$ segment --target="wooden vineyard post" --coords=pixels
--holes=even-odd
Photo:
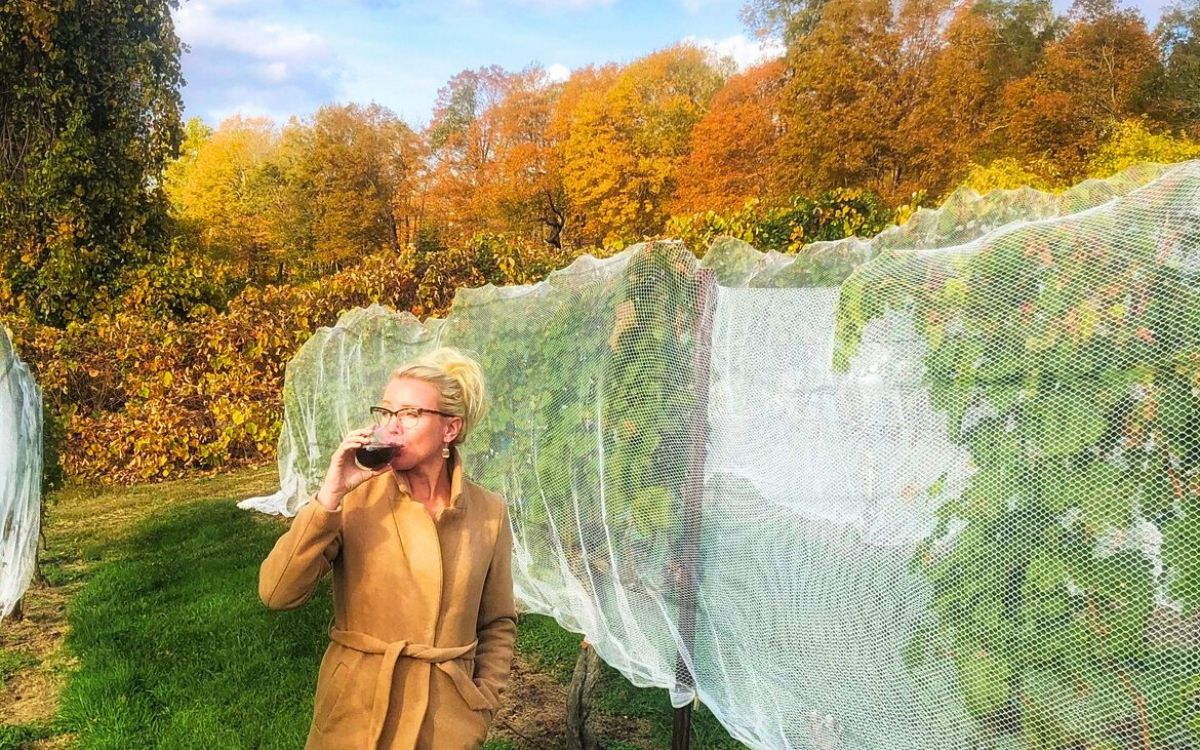
[[[684,652],[694,659],[694,646],[696,615],[696,601],[700,572],[697,567],[704,477],[707,452],[708,424],[708,404],[713,314],[715,302],[715,278],[712,270],[702,268],[697,271],[697,336],[694,355],[693,385],[696,399],[688,426],[688,467],[683,492],[683,529],[676,551],[675,567],[678,572],[679,631],[684,647],[677,652],[676,669],[676,683],[695,690],[694,681],[684,659]],[[693,702],[673,711],[672,750],[689,750]]]
[[[569,750],[597,750],[600,744],[588,725],[595,688],[601,674],[602,662],[585,639],[581,644],[568,692],[567,737]]]

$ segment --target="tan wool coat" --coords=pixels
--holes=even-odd
[[[313,715],[305,750],[457,750],[481,746],[507,685],[512,659],[516,619],[510,563],[512,539],[505,500],[465,479],[456,449],[452,454],[451,502],[435,519],[412,495],[401,476],[393,470],[369,480],[345,495],[338,510],[330,512],[312,498],[299,512],[260,567],[259,596],[269,609],[294,609],[309,600],[325,572],[333,570],[334,627],[319,670]]]

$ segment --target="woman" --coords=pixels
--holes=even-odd
[[[298,608],[311,596],[324,572],[333,569],[335,622],[318,676],[314,714],[305,749],[457,750],[481,745],[507,683],[516,633],[511,566],[511,533],[504,499],[464,478],[457,448],[484,412],[485,385],[479,364],[453,349],[442,348],[392,372],[380,405],[372,408],[382,442],[400,446],[390,464],[371,472],[355,464],[354,450],[371,442],[372,428],[351,431],[335,452],[320,491],[302,508],[261,566],[258,594],[269,609]]]

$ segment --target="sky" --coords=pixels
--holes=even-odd
[[[230,114],[265,115],[283,124],[291,115],[306,116],[326,103],[380,103],[417,128],[429,123],[438,91],[456,72],[495,64],[512,71],[539,63],[552,77],[565,78],[573,68],[608,62],[626,62],[685,40],[709,47],[745,67],[782,52],[777,44],[754,39],[738,16],[744,0],[449,0],[426,2],[411,0],[184,0],[174,14],[177,34],[190,49],[183,55],[185,117],[199,116],[214,126]],[[1168,0],[1125,0],[1154,24]],[[1055,0],[1056,9],[1065,10],[1071,0]]]

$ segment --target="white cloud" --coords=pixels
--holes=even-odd
[[[174,19],[178,36],[190,48],[182,60],[189,114],[201,114],[215,123],[232,113],[269,116],[278,121],[288,113],[306,113],[323,104],[337,99],[344,76],[343,64],[332,51],[330,44],[322,35],[300,25],[279,22],[270,17],[278,12],[282,0],[264,0],[252,3],[245,0],[193,0],[176,9]]]
[[[264,64],[261,69],[263,80],[273,83],[279,83],[285,81],[288,76],[288,66],[286,62],[280,61],[275,61]]]
[[[220,14],[219,8],[238,7],[239,3],[229,1],[197,0],[180,7],[174,16],[177,33],[182,40],[194,48],[203,47],[216,47],[267,60],[288,59],[309,59],[329,56],[329,46],[322,37],[302,28],[270,23],[251,17],[234,17]]]
[[[560,63],[554,63],[545,68],[546,77],[551,81],[558,82],[566,81],[570,77],[571,71],[569,67]]]
[[[732,58],[739,71],[744,70],[760,63],[782,56],[786,50],[780,41],[774,40],[761,40],[748,38],[743,33],[717,40],[708,38],[686,37],[683,41],[690,42],[708,50],[719,58]]]

